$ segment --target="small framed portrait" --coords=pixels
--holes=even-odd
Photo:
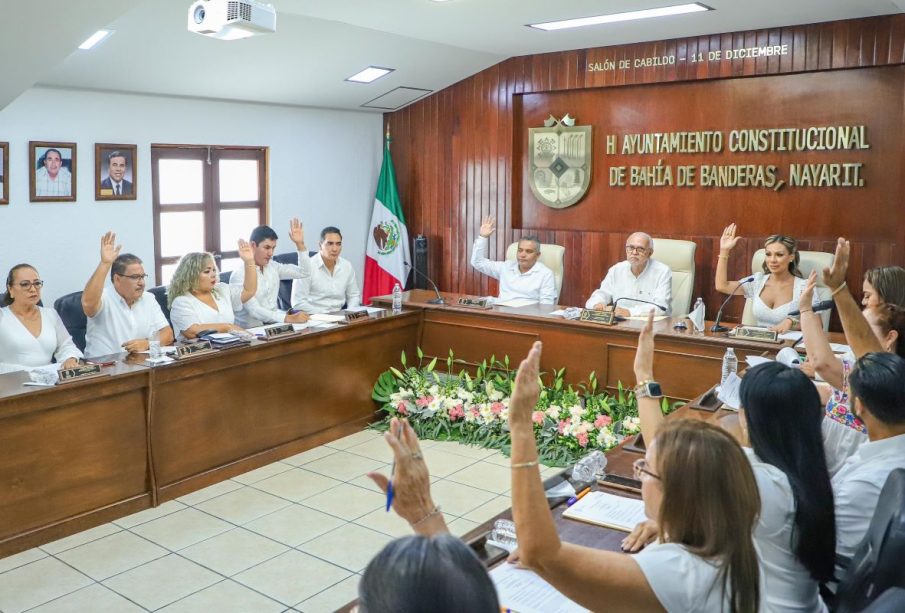
[[[30,197],[30,202],[46,202],[75,201],[77,192],[76,176],[77,148],[76,143],[29,141]]]
[[[136,200],[136,177],[137,145],[99,143],[95,145],[95,200]]]
[[[4,205],[9,203],[9,142],[0,142],[0,205]]]

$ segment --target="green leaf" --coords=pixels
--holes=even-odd
[[[400,361],[404,368],[406,365],[406,354],[404,350],[401,352],[401,356]]]
[[[399,379],[404,381],[405,377],[402,372],[401,372],[397,369],[394,367],[390,367],[390,371]]]
[[[417,355],[419,359],[419,360],[423,359],[424,355],[422,350],[419,345],[416,349]]]
[[[427,367],[425,372],[431,373],[434,369],[439,358],[435,357],[434,357]]]

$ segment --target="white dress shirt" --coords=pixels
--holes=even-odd
[[[312,314],[323,313],[340,310],[345,303],[350,309],[361,305],[361,293],[357,284],[355,272],[350,262],[341,257],[338,258],[332,273],[326,266],[319,252],[318,253],[310,257],[310,277],[293,280],[292,303],[294,308]]]
[[[594,291],[586,303],[586,308],[591,309],[598,303],[608,305],[623,297],[618,307],[627,309],[632,316],[646,315],[652,308],[656,315],[670,315],[671,309],[672,270],[666,265],[650,258],[645,268],[638,277],[632,273],[630,261],[624,260],[611,267],[602,282],[600,288]],[[665,312],[649,304],[630,300],[633,298],[644,300],[665,307]]]
[[[772,327],[778,325],[787,318],[790,310],[797,309],[800,296],[807,285],[807,280],[800,277],[794,277],[792,298],[790,302],[770,308],[761,300],[760,295],[770,275],[762,272],[755,272],[753,281],[742,286],[745,297],[753,300],[753,314],[759,327]],[[812,302],[814,305],[829,298],[828,292],[823,288],[817,287],[814,291]],[[828,310],[818,313],[824,321],[825,328],[828,320],[830,311]]]
[[[185,330],[196,324],[235,324],[235,319],[229,286],[224,283],[217,283],[214,289],[214,296],[218,309],[213,309],[190,293],[175,298],[172,304],[170,316],[173,328],[179,341],[189,341],[183,334]]]
[[[108,286],[103,290],[98,311],[94,316],[87,319],[86,342],[86,354],[91,357],[100,356],[122,352],[122,344],[130,340],[148,338],[150,329],[161,330],[170,326],[154,296],[144,291],[139,299],[130,307],[120,294],[113,288]]]
[[[898,436],[862,443],[832,479],[835,501],[837,540],[837,558],[841,556],[850,559],[866,534],[875,510],[881,490],[889,473],[895,468],[905,468],[905,433]],[[837,563],[837,579],[845,573]]]
[[[480,272],[499,280],[499,300],[503,301],[520,298],[533,300],[543,304],[555,304],[557,300],[554,274],[548,267],[538,260],[533,267],[523,274],[519,269],[517,261],[508,261],[496,262],[488,259],[488,238],[479,236],[474,243],[471,259],[471,265]]]
[[[776,467],[761,461],[751,448],[742,447],[750,462],[757,483],[761,501],[761,510],[754,534],[759,554],[766,589],[761,595],[765,611],[794,611],[805,612],[826,611],[826,607],[819,595],[819,586],[795,554],[793,547],[796,505],[787,475]]]
[[[50,365],[54,359],[61,364],[70,358],[82,358],[83,354],[75,345],[58,314],[52,308],[38,307],[41,317],[41,332],[36,338],[8,307],[0,308],[0,373],[20,371]]]
[[[39,197],[67,197],[72,196],[71,172],[66,168],[61,166],[58,172],[56,179],[51,178],[46,168],[41,168],[36,171],[35,178],[35,194]]]
[[[272,260],[262,269],[256,265],[257,281],[257,288],[255,296],[235,310],[236,323],[246,329],[272,323],[280,323],[285,320],[286,312],[278,309],[278,296],[281,279],[303,279],[310,275],[310,259],[307,252],[298,252],[298,265],[282,263]],[[242,266],[231,273],[229,283],[233,304],[241,304],[240,298],[243,288],[246,267]]]

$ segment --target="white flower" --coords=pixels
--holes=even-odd
[[[598,445],[605,448],[609,448],[615,446],[618,442],[618,440],[609,427],[604,427],[599,432],[596,439]]]
[[[569,408],[569,412],[574,420],[576,418],[580,419],[584,413],[584,409],[579,405],[574,405]]]
[[[630,434],[640,431],[640,418],[636,417],[627,417],[622,420],[623,431]]]
[[[488,399],[495,402],[500,401],[505,397],[502,391],[494,390],[488,394]]]
[[[456,397],[461,400],[469,403],[473,401],[474,394],[463,388],[459,388],[456,393]]]
[[[558,419],[562,408],[557,405],[551,405],[546,411],[547,416],[552,417],[550,418]]]

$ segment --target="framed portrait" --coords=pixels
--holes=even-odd
[[[136,181],[137,145],[99,143],[95,145],[95,200],[136,200]]]
[[[76,201],[77,187],[76,181],[77,173],[77,143],[29,141],[30,197],[30,202],[51,202]]]
[[[0,142],[0,205],[4,205],[9,203],[9,142]]]

